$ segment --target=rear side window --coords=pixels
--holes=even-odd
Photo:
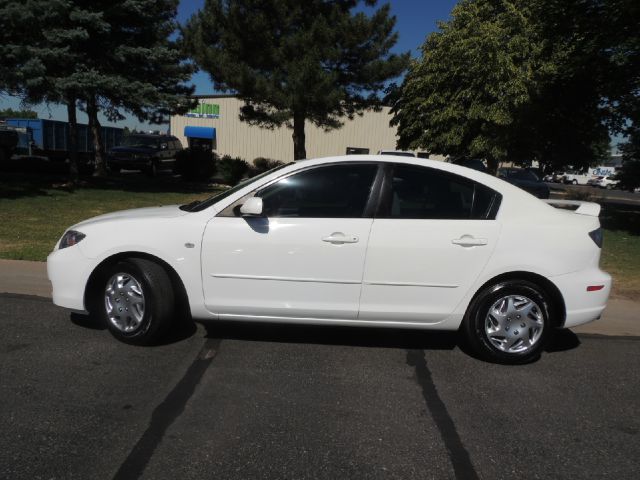
[[[395,165],[390,185],[386,188],[387,201],[383,203],[380,216],[388,218],[419,219],[494,219],[499,195],[489,188],[466,178],[450,173],[423,167],[407,165]]]
[[[374,164],[348,164],[318,167],[289,176],[267,187],[257,194],[263,199],[264,214],[268,217],[336,218],[358,218],[363,217],[371,192],[378,166]]]

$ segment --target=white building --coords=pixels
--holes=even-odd
[[[230,95],[198,96],[199,105],[187,114],[172,116],[170,123],[171,134],[179,138],[185,147],[195,144],[210,144],[219,155],[229,155],[242,158],[250,162],[259,156],[287,162],[293,161],[293,149],[292,130],[285,127],[270,129],[260,128],[239,120],[240,108],[245,104],[242,100]],[[397,142],[396,127],[388,125],[391,119],[390,107],[383,107],[381,111],[367,111],[361,116],[356,115],[352,121],[345,117],[343,127],[327,132],[307,121],[305,128],[307,157],[311,158],[338,155],[344,155],[348,149],[359,149],[356,153],[376,153],[381,150],[394,150]]]

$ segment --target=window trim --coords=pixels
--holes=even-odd
[[[420,165],[404,163],[388,163],[384,169],[385,175],[382,183],[381,190],[375,217],[377,219],[402,220],[448,221],[485,220],[495,220],[502,200],[502,194],[482,183],[467,177],[443,170]],[[394,217],[390,214],[393,196],[392,194],[393,178],[396,167],[408,167],[435,173],[442,176],[454,179],[460,179],[473,185],[473,196],[470,216],[473,211],[473,205],[475,201],[476,191],[478,185],[489,190],[492,194],[492,199],[484,217],[474,218],[424,218]]]
[[[288,218],[311,219],[338,219],[369,218],[374,218],[380,194],[380,190],[384,176],[383,168],[383,162],[371,161],[342,161],[316,165],[313,165],[290,172],[273,179],[266,184],[260,186],[233,202],[216,215],[216,217],[242,217],[239,207],[243,203],[249,198],[256,196],[260,196],[261,192],[276,183],[291,176],[317,169],[337,166],[354,165],[356,166],[373,165],[377,167],[373,180],[372,186],[364,208],[362,216],[356,217],[271,217],[263,216],[263,218]]]

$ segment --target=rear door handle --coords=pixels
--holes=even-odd
[[[483,246],[488,244],[488,240],[483,238],[476,238],[471,235],[464,235],[459,238],[451,240],[453,244],[458,245],[465,247],[478,246]]]
[[[334,244],[357,243],[360,239],[354,235],[346,235],[341,232],[335,232],[330,235],[322,238],[322,241]]]

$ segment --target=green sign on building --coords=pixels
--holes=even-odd
[[[184,115],[188,117],[203,118],[220,118],[220,108],[218,104],[201,103]]]

